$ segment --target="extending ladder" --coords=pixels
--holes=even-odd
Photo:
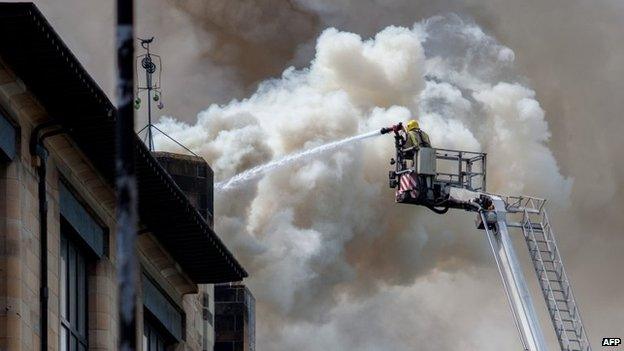
[[[528,197],[508,197],[507,202],[507,209],[509,213],[516,213],[522,216],[519,225],[522,229],[536,274],[562,351],[591,351],[588,336],[582,323],[579,309],[575,300],[569,280],[565,271],[561,257],[547,213],[544,207],[546,200]]]

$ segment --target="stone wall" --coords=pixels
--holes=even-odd
[[[0,60],[0,106],[7,117],[18,124],[20,137],[18,153],[12,163],[0,163],[0,350],[40,350],[40,345],[40,243],[37,183],[38,179],[34,162],[29,153],[28,144],[33,127],[49,119],[45,111],[18,78]],[[49,327],[48,332],[49,350],[57,350],[59,346],[59,269],[60,239],[59,184],[61,176],[75,190],[86,204],[110,231],[108,238],[109,254],[88,266],[88,341],[90,350],[115,350],[117,342],[116,283],[115,278],[114,191],[101,177],[68,136],[61,134],[47,139],[44,143],[50,154],[47,165],[48,240]],[[197,287],[184,273],[155,238],[148,233],[142,233],[139,239],[139,255],[143,267],[184,311],[186,315],[186,340],[178,344],[175,350],[202,350],[203,329],[198,326],[202,319],[202,300]],[[138,330],[142,332],[142,322],[139,318]]]

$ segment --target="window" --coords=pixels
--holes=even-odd
[[[172,345],[172,341],[170,337],[166,336],[167,335],[154,325],[156,324],[150,322],[150,318],[145,318],[144,321],[143,347],[143,351],[166,351],[171,349],[168,347]]]
[[[198,164],[197,167],[197,176],[199,177],[206,178],[207,176],[207,165],[205,164]]]
[[[63,233],[61,240],[60,271],[60,311],[61,317],[60,340],[60,351],[86,351],[88,347],[87,336],[87,279],[86,260],[82,251]]]

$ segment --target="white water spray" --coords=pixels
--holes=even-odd
[[[355,136],[332,142],[309,149],[287,155],[279,159],[249,169],[234,176],[229,179],[215,184],[215,189],[218,191],[227,190],[235,187],[242,183],[246,182],[270,171],[287,165],[295,163],[305,157],[313,156],[330,151],[345,145],[375,136],[381,135],[380,130],[371,132]]]

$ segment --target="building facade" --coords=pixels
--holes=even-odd
[[[245,285],[238,283],[231,284],[219,284],[214,287],[215,319],[215,342],[214,351],[255,351],[255,299],[250,291]]]
[[[0,350],[116,350],[118,337],[117,308],[120,302],[117,295],[115,243],[114,138],[115,108],[34,5],[26,3],[4,4],[0,5]],[[139,232],[137,252],[141,267],[138,297],[138,335],[141,350],[213,350],[214,294],[212,284],[241,281],[247,273],[214,232],[212,226],[212,207],[206,204],[196,208],[169,173],[136,137],[135,149],[139,202]]]

